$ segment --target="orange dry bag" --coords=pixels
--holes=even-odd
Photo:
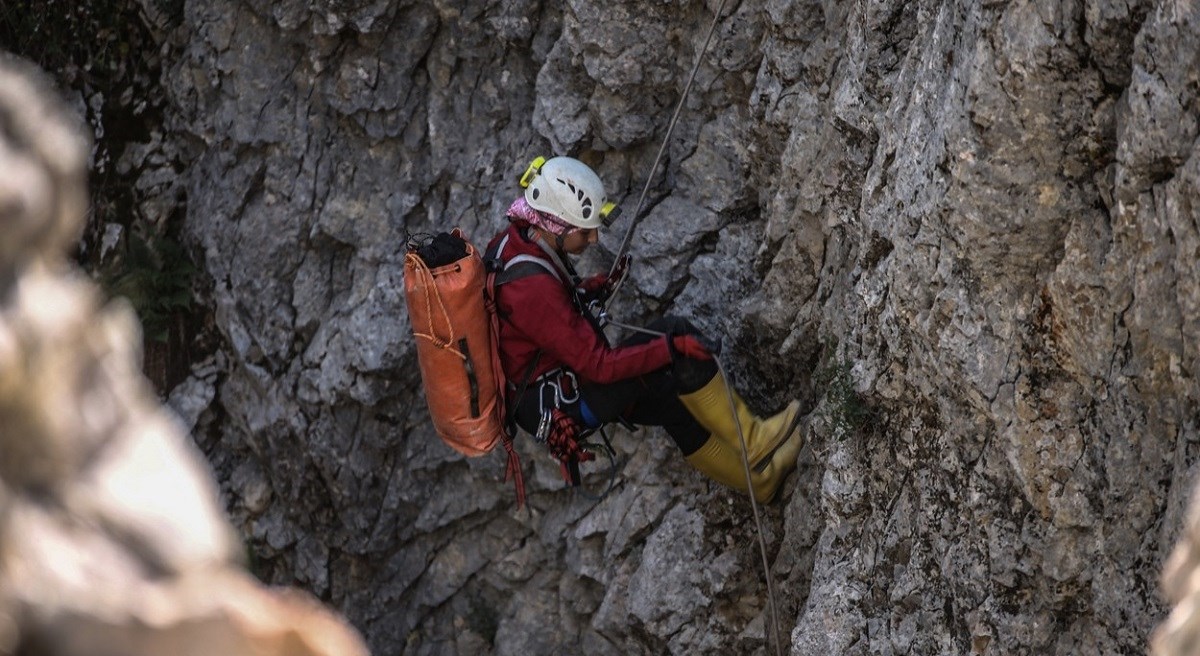
[[[519,462],[506,426],[505,383],[498,359],[494,310],[485,301],[485,292],[494,276],[487,272],[478,251],[463,237],[462,231],[456,228],[450,233],[440,233],[423,246],[410,241],[405,260],[405,291],[411,326],[416,339],[418,360],[431,419],[436,432],[450,447],[467,456],[479,456],[490,452],[502,440],[508,453],[507,477],[515,477],[519,503],[523,501],[524,494]]]

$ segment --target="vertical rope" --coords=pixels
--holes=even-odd
[[[609,272],[610,279],[615,273],[616,268],[629,246],[633,232],[643,218],[641,214],[648,191],[684,105],[704,56],[709,46],[727,0],[722,0],[715,13],[704,42],[695,62],[647,177],[630,224],[625,233],[615,256],[613,265]],[[770,620],[768,624],[776,649],[777,656],[783,656],[783,645],[779,628],[779,615],[761,518],[754,490],[746,442],[731,390],[727,390],[730,408],[735,420],[739,438],[745,477],[757,532],[767,589]],[[714,357],[721,375],[725,377],[725,371],[719,360]],[[609,322],[620,327],[633,328],[613,322],[610,318]],[[653,333],[654,331],[638,329],[642,332]]]
[[[706,53],[727,0],[722,0],[715,13],[703,45],[697,56],[689,77],[667,129],[661,144],[647,177],[629,226],[626,231],[616,254],[613,265],[609,272],[610,279],[615,273],[615,269],[628,248],[634,230],[643,218],[641,214],[645,199],[653,179],[691,88],[702,60]]]
[[[779,612],[765,539],[765,534],[757,501],[754,494],[754,486],[748,456],[748,449],[731,387],[726,384],[726,389],[730,410],[735,422],[738,434],[742,461],[746,483],[746,488],[750,501],[757,533],[757,537],[767,590],[769,618],[765,624],[771,635],[769,639],[775,642],[777,656],[783,656],[784,648],[779,623]],[[667,336],[665,333],[618,322],[611,319],[607,321],[617,327],[654,336]],[[729,378],[719,359],[714,357],[720,375],[728,382]]]
[[[766,624],[771,632],[776,648],[776,656],[783,656],[783,644],[779,624],[779,615],[767,551],[761,517],[755,495],[750,465],[748,459],[748,450],[743,430],[732,393],[732,388],[726,385],[726,392],[739,437],[741,456],[746,482],[748,495],[750,500],[757,533],[768,597],[769,620]],[[714,358],[721,376],[729,380],[719,359]]]

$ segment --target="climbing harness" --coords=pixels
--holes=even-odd
[[[516,409],[528,388],[536,389],[538,397],[538,425],[534,432],[535,440],[545,445],[560,464],[564,480],[588,499],[599,501],[614,487],[618,470],[615,451],[603,427],[582,429],[574,424],[574,420],[560,410],[582,400],[580,386],[576,373],[564,368],[557,368],[530,380],[543,353],[539,350],[525,372],[519,385],[509,382],[507,389],[511,402],[507,410],[508,431],[515,434]],[[548,272],[565,285],[569,281],[563,276],[577,277],[573,267],[553,250],[538,242],[544,256],[518,255],[503,262],[500,257],[510,239],[507,235],[486,252],[484,259],[489,268],[497,272],[494,285],[498,286],[532,273]],[[596,454],[603,454],[608,459],[607,484],[597,496],[587,491],[579,465],[596,459]],[[587,440],[594,432],[599,432],[603,442]]]
[[[576,374],[572,371],[565,369],[557,369],[543,376],[541,387],[542,394],[539,400],[539,413],[544,416],[555,409],[559,409],[566,405],[577,403],[581,398]],[[551,408],[546,402],[546,390],[553,392],[550,399],[553,404]]]
[[[564,480],[586,498],[597,501],[603,499],[614,486],[618,468],[614,449],[603,425],[594,428],[582,427],[564,411],[566,407],[582,402],[582,397],[577,375],[567,368],[558,368],[544,374],[533,382],[538,396],[538,423],[533,435],[536,441],[545,445],[553,457],[559,461]],[[608,459],[606,481],[603,490],[597,494],[590,493],[584,484],[580,463],[594,461],[599,453]],[[598,432],[602,442],[592,441],[588,439]]]

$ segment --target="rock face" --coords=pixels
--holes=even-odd
[[[1165,611],[1157,575],[1178,533],[1200,443],[1200,123],[1200,6],[1180,1],[954,2],[884,0],[868,3],[747,0],[726,11],[653,182],[649,214],[631,242],[637,265],[615,313],[633,321],[671,310],[724,337],[726,361],[753,404],[766,411],[795,396],[808,402],[811,444],[783,502],[766,510],[767,538],[792,654],[1108,654],[1141,652]],[[176,15],[154,0],[141,1],[164,45],[172,138],[183,164],[189,240],[208,276],[223,348],[177,395],[195,421],[195,436],[219,473],[233,516],[271,580],[303,585],[347,614],[379,654],[546,653],[554,649],[596,654],[765,652],[762,579],[746,500],[706,486],[653,430],[616,437],[623,458],[616,490],[599,504],[562,491],[553,462],[524,439],[534,512],[517,512],[498,457],[465,461],[440,444],[427,424],[401,290],[405,234],[462,227],[478,241],[497,231],[525,164],[537,154],[570,153],[591,162],[630,214],[717,3],[226,0],[188,1]],[[605,266],[625,222],[581,266]]]
[[[60,102],[30,67],[0,54],[0,282],[0,654],[113,655],[194,654],[342,656],[367,653],[360,637],[303,593],[268,592],[239,567],[242,545],[218,506],[217,486],[203,460],[173,417],[158,403],[140,370],[140,335],[132,309],[119,301],[103,306],[98,288],[66,262],[65,250],[80,237],[86,205],[86,142]]]

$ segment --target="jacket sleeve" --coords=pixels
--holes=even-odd
[[[665,338],[638,345],[610,348],[584,316],[577,311],[563,286],[551,275],[533,275],[504,285],[497,295],[498,308],[510,323],[549,355],[568,366],[585,380],[605,384],[637,376],[668,365],[672,358]]]

